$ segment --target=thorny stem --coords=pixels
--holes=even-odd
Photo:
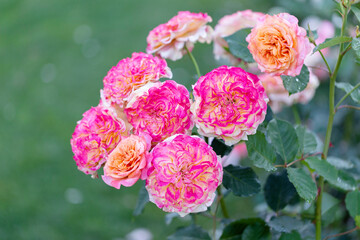
[[[298,109],[296,105],[292,105],[292,108],[296,124],[299,125],[301,124],[301,119],[299,114]]]
[[[217,189],[218,196],[220,203],[220,204],[223,214],[224,217],[229,219],[230,218],[225,204],[222,192],[221,191],[221,187],[220,185]]]
[[[197,63],[197,62],[191,52],[190,50],[189,52],[189,50],[185,44],[185,48],[187,52],[195,67],[197,75],[198,75],[199,78],[201,75],[198,64]]]
[[[225,204],[223,195],[221,189],[221,184],[217,189],[218,196],[218,200],[220,203],[221,208],[223,213],[223,216],[226,218],[230,218]],[[208,137],[205,137],[205,141],[208,145],[209,144],[209,140]],[[216,208],[215,215],[215,221],[216,219],[216,213],[218,205]]]
[[[335,112],[334,111],[335,86],[335,82],[339,68],[341,64],[343,56],[345,55],[346,51],[344,51],[344,44],[341,42],[338,59],[334,70],[330,76],[329,100],[329,115],[327,128],[322,157],[322,159],[326,161],[328,153],[331,136]],[[321,240],[321,230],[322,232],[321,219],[322,199],[324,184],[324,178],[320,175],[318,184],[319,192],[316,202],[315,217],[316,240]],[[345,28],[347,19],[348,9],[344,7],[342,16],[343,20],[341,31],[341,36],[344,36]]]
[[[341,98],[339,102],[337,103],[335,107],[335,111],[339,108],[340,104],[349,96],[350,96],[351,93],[355,91],[359,86],[360,88],[360,84],[359,82],[356,86],[355,84],[355,87]]]
[[[217,199],[216,204],[216,205],[213,217],[213,239],[216,240],[216,223],[217,219],[216,216],[219,205],[219,201],[220,203],[219,199]]]
[[[306,158],[322,154],[322,152],[318,152],[316,153],[304,156],[302,158],[295,160],[292,162],[288,164],[280,165],[276,165],[273,167],[281,167],[285,168],[289,167],[298,162],[301,161],[305,160]]]
[[[345,108],[349,108],[357,110],[360,110],[360,107],[349,105],[344,105],[337,107],[335,110],[335,112],[340,109]]]
[[[337,237],[349,234],[360,229],[359,227],[356,227],[352,229],[342,233],[332,235],[328,236],[322,240],[327,240],[331,238]]]

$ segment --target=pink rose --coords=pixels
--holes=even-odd
[[[129,97],[129,101],[125,109],[126,116],[133,127],[136,134],[141,133],[148,133],[152,138],[152,142],[153,146],[166,138],[176,134],[189,134],[193,126],[192,117],[190,110],[190,102],[188,90],[182,85],[176,83],[176,81],[168,80],[164,82],[150,83],[137,90]]]
[[[173,136],[158,144],[151,152],[151,161],[146,182],[146,188],[149,194],[149,199],[165,212],[177,212],[181,217],[191,213],[206,211],[213,201],[216,195],[215,191],[222,181],[223,171],[219,158],[213,150],[205,141],[198,137],[180,134]]]
[[[257,76],[246,72],[242,68],[234,67],[222,66],[213,70],[204,76],[200,77],[194,87],[193,93],[195,100],[191,107],[191,110],[194,116],[194,120],[200,134],[206,136],[220,138],[224,140],[226,145],[232,145],[242,140],[247,140],[247,135],[255,134],[257,127],[262,123],[265,118],[268,100],[263,87]]]
[[[79,170],[87,174],[92,174],[96,177],[96,172],[106,160],[107,157],[121,140],[123,136],[129,135],[123,120],[115,118],[111,112],[99,105],[90,109],[83,114],[83,119],[77,123],[77,125],[70,141],[74,155],[74,159],[77,165]]]
[[[246,39],[249,44],[248,47],[254,59],[258,64],[259,69],[264,72],[274,75],[284,75],[295,76],[299,75],[306,56],[311,52],[312,47],[306,35],[306,30],[303,28],[298,26],[298,21],[296,17],[286,13],[282,13],[273,16],[267,15],[260,18],[258,23],[252,30]]]
[[[264,74],[259,76],[260,79],[265,89],[266,93],[270,100],[269,105],[274,113],[280,112],[283,106],[290,106],[296,103],[300,103],[305,104],[309,102],[313,97],[316,89],[319,85],[319,81],[316,75],[314,75],[310,70],[310,77],[309,82],[306,88],[302,91],[298,93],[289,96],[289,92],[285,88],[283,85],[283,82],[280,76],[272,76],[268,74]]]
[[[150,82],[155,82],[163,77],[172,78],[172,71],[169,69],[165,60],[151,55],[139,52],[141,53],[133,53],[131,58],[122,59],[116,66],[112,67],[103,80],[104,86],[102,93],[103,104],[107,106],[110,105],[116,105],[123,109],[126,102],[127,98],[133,91]]]
[[[160,55],[163,58],[167,58],[174,61],[181,58],[186,53],[185,46],[191,51],[193,49],[194,43],[198,41],[202,43],[206,42],[210,44],[211,40],[212,28],[206,24],[212,21],[211,17],[204,13],[192,13],[188,11],[180,11],[177,15],[170,19],[167,23],[159,25],[151,31],[147,37],[147,53]]]
[[[214,50],[213,50],[215,57],[217,60],[221,58],[227,59],[234,65],[241,63],[241,59],[234,56],[223,48],[228,48],[228,45],[224,38],[231,35],[240,30],[244,28],[250,28],[254,27],[257,23],[258,19],[265,14],[258,12],[253,12],[250,10],[246,10],[244,11],[239,11],[233,14],[224,16],[220,19],[215,27],[213,37],[214,35]]]
[[[147,135],[138,136],[132,135],[126,138],[123,138],[109,156],[104,167],[104,174],[102,177],[103,181],[110,186],[114,187],[119,189],[121,185],[128,187],[133,185],[141,178],[142,180],[146,179],[146,169],[149,159],[149,152],[151,144],[151,138]]]

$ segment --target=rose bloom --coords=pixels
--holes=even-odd
[[[258,66],[261,71],[275,75],[284,75],[295,76],[299,75],[306,56],[311,52],[312,47],[306,35],[306,30],[303,28],[298,26],[298,21],[296,17],[286,13],[282,13],[273,16],[267,15],[260,18],[258,23],[252,30],[246,39],[249,44],[248,48],[253,56],[254,60],[258,63]]]
[[[123,138],[109,156],[104,167],[104,174],[102,178],[105,183],[118,189],[119,189],[121,185],[128,187],[133,185],[141,178],[142,180],[146,179],[146,169],[149,158],[149,152],[151,144],[151,138],[147,135],[138,136],[134,135],[130,135],[129,137]]]
[[[116,66],[112,67],[103,80],[104,87],[101,93],[104,106],[117,105],[120,109],[124,107],[127,97],[135,90],[149,82],[154,82],[163,77],[172,78],[172,73],[165,60],[151,55],[139,52],[141,53],[133,53],[131,58],[122,59]]]
[[[147,38],[147,53],[160,55],[161,57],[170,59],[174,61],[181,58],[186,53],[185,46],[191,51],[193,48],[195,42],[205,43],[204,42],[210,43],[212,39],[212,28],[206,24],[212,21],[212,18],[205,13],[192,13],[188,11],[180,11],[177,15],[172,18],[166,23],[162,24],[151,30]]]
[[[74,159],[77,165],[79,170],[87,174],[91,174],[96,177],[96,172],[106,160],[106,158],[112,151],[124,136],[128,135],[124,121],[116,118],[110,111],[100,105],[90,109],[83,114],[83,119],[78,122],[74,132],[70,141],[74,155]]]
[[[191,110],[194,116],[194,120],[200,134],[209,137],[215,137],[223,139],[227,145],[232,145],[242,140],[247,140],[247,135],[255,134],[258,126],[262,123],[265,118],[268,98],[260,81],[256,75],[249,73],[238,67],[222,66],[201,77],[194,86],[193,92],[195,100],[191,107]]]
[[[133,127],[136,134],[143,133],[149,134],[152,138],[153,146],[166,138],[176,134],[189,134],[193,126],[192,115],[190,111],[190,102],[188,90],[182,85],[176,83],[175,81],[169,80],[164,82],[150,83],[137,90],[129,97],[129,101],[125,109],[126,116]]]
[[[173,136],[158,144],[151,152],[151,162],[148,171],[148,177],[146,180],[146,188],[149,194],[149,199],[165,212],[177,212],[182,217],[190,213],[206,211],[213,201],[216,195],[215,191],[222,181],[223,171],[219,158],[213,150],[205,141],[198,137],[181,134]]]
[[[265,14],[258,12],[254,12],[250,10],[246,10],[244,11],[239,11],[233,14],[222,17],[218,22],[214,29],[214,51],[215,59],[219,60],[221,58],[227,59],[234,65],[241,63],[241,59],[237,58],[223,48],[228,48],[228,45],[224,38],[231,35],[240,30],[246,28],[250,28],[254,27],[257,23],[258,19]]]
[[[299,103],[305,104],[309,102],[313,97],[315,93],[316,89],[319,85],[319,81],[316,75],[310,71],[310,77],[309,82],[306,88],[302,91],[298,93],[293,94],[289,96],[289,92],[288,92],[283,85],[283,82],[280,76],[272,76],[268,74],[264,74],[259,76],[260,79],[265,89],[266,93],[270,100],[269,104],[271,108],[274,113],[280,112],[283,106],[290,106],[294,104]]]

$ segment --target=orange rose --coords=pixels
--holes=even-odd
[[[253,56],[254,59],[258,64],[259,69],[263,72],[269,73],[273,75],[287,75],[294,76],[299,75],[304,62],[305,57],[310,53],[312,47],[306,35],[306,30],[303,28],[298,26],[298,21],[296,17],[286,13],[281,13],[274,16],[266,15],[258,20],[258,24],[252,29],[251,33],[247,36],[248,48]]]
[[[151,141],[150,137],[147,135],[140,136],[132,135],[131,136],[122,140],[110,154],[104,167],[104,174],[102,178],[105,183],[118,189],[119,189],[121,185],[128,187],[134,185],[139,178],[144,180],[146,177],[146,172],[145,170],[147,165]]]

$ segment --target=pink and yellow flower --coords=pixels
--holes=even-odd
[[[147,53],[160,55],[161,57],[170,59],[174,61],[181,58],[186,53],[185,46],[191,51],[193,49],[194,43],[199,42],[203,43],[205,42],[210,43],[211,41],[212,28],[206,24],[212,21],[212,18],[205,13],[192,13],[188,11],[180,11],[177,15],[172,18],[166,23],[162,24],[151,30],[147,38]]]
[[[119,189],[121,185],[128,187],[133,185],[140,179],[145,180],[147,175],[146,170],[149,158],[149,152],[151,145],[151,138],[146,135],[138,136],[132,135],[126,138],[123,138],[113,151],[109,155],[104,168],[104,174],[102,178],[105,183],[118,189]]]
[[[286,13],[282,13],[273,16],[267,15],[260,18],[258,23],[252,30],[246,39],[249,44],[248,47],[254,59],[258,64],[259,69],[264,72],[274,75],[286,75],[295,76],[299,75],[306,56],[311,52],[312,47],[306,35],[306,30],[303,28],[298,26],[298,21],[296,17]]]
[[[173,136],[158,144],[151,152],[151,161],[146,182],[146,188],[149,194],[149,199],[165,212],[177,212],[181,217],[191,213],[206,211],[213,201],[216,195],[215,191],[222,181],[223,171],[219,158],[213,150],[205,141],[198,137],[181,134]]]
[[[96,177],[96,172],[106,160],[107,157],[112,151],[124,136],[128,135],[124,121],[120,119],[115,118],[111,112],[100,105],[90,109],[83,114],[83,119],[78,122],[74,132],[70,141],[74,155],[74,159],[77,165],[79,170],[87,174],[92,174]]]
[[[104,86],[102,93],[102,100],[104,101],[104,105],[111,105],[115,104],[122,108],[123,108],[128,97],[133,91],[150,82],[157,82],[161,77],[172,78],[172,73],[165,60],[151,55],[139,52],[141,53],[133,53],[131,58],[122,59],[116,66],[112,67],[103,80]]]
[[[239,11],[233,14],[224,16],[220,19],[215,27],[214,32],[214,50],[213,50],[215,57],[217,60],[221,58],[227,59],[234,65],[241,63],[241,59],[237,58],[223,48],[228,48],[228,45],[224,38],[231,35],[240,30],[246,28],[250,28],[254,27],[257,23],[260,17],[264,16],[264,14],[259,12],[254,12],[250,10],[246,10],[244,11]]]
[[[246,72],[242,69],[238,67],[221,66],[215,69],[204,76],[200,77],[194,87],[193,93],[195,100],[191,107],[191,110],[194,116],[194,120],[200,134],[206,136],[220,138],[224,140],[227,145],[232,145],[242,140],[247,140],[247,135],[255,134],[257,128],[264,120],[266,113],[268,99],[261,83],[257,76]]]
[[[189,133],[193,126],[192,117],[190,110],[190,102],[188,90],[182,85],[176,83],[176,81],[168,80],[164,82],[150,83],[137,90],[129,97],[129,101],[125,109],[126,115],[136,134],[143,133],[149,134],[152,138],[153,145],[175,134],[184,134]]]
[[[283,106],[290,106],[294,104],[299,103],[306,104],[312,99],[315,94],[316,89],[319,85],[319,81],[316,75],[314,75],[310,70],[310,75],[309,82],[306,88],[302,91],[298,93],[289,96],[289,92],[285,88],[283,85],[283,82],[280,76],[272,76],[268,74],[264,74],[259,76],[260,79],[265,89],[266,93],[270,100],[269,105],[274,113],[280,112]]]

